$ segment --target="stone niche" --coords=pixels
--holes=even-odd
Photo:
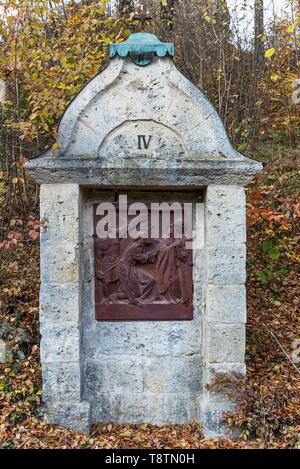
[[[133,423],[146,422],[155,424],[201,421],[206,436],[224,436],[226,429],[222,421],[222,412],[234,409],[234,404],[222,394],[214,392],[207,387],[218,373],[244,372],[246,305],[245,277],[246,239],[244,188],[261,169],[260,163],[243,155],[233,148],[216,111],[206,97],[177,70],[172,60],[173,44],[162,44],[153,34],[135,33],[124,43],[111,46],[111,60],[107,68],[86,85],[65,110],[58,129],[58,150],[50,150],[30,160],[26,167],[41,185],[41,217],[44,221],[41,237],[41,281],[40,304],[41,354],[43,377],[43,399],[46,420],[87,434],[92,423],[101,422]],[[156,304],[157,320],[122,320],[120,315],[100,321],[96,319],[95,288],[97,284],[95,249],[94,207],[101,202],[115,203],[125,193],[129,202],[189,202],[193,208],[193,227],[200,241],[192,252],[192,276],[189,285],[192,296],[189,301],[191,316],[185,318],[160,316],[160,305]],[[122,307],[117,304],[118,314],[122,314]]]

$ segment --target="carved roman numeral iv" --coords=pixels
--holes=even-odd
[[[147,140],[145,135],[138,135],[138,149],[148,149],[150,142],[153,136],[149,135]]]

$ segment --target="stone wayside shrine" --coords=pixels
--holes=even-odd
[[[28,162],[27,168],[41,185],[41,217],[44,221],[41,236],[41,280],[40,303],[41,357],[43,376],[43,399],[46,420],[87,434],[92,423],[101,422],[167,424],[200,421],[206,436],[223,436],[226,430],[222,420],[222,412],[234,409],[234,403],[207,386],[218,373],[244,372],[246,301],[245,281],[246,239],[244,188],[261,169],[260,163],[243,155],[233,148],[216,111],[206,97],[177,70],[172,61],[173,45],[161,43],[152,33],[134,33],[127,41],[110,46],[111,60],[107,68],[88,83],[69,105],[60,122],[58,136],[58,151],[49,150]],[[159,207],[163,204],[192,209],[192,238],[178,236],[174,211],[170,211],[168,236],[164,237],[160,227],[163,214]],[[125,237],[123,219],[134,225],[134,215],[141,214],[141,203],[147,208],[135,229],[157,228],[157,233]],[[101,226],[110,226],[103,218],[115,207],[117,226],[107,229],[108,238],[100,236]],[[187,222],[190,212],[184,211],[181,225]],[[147,212],[149,207],[154,210],[156,218]]]

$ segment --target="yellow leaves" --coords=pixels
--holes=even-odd
[[[60,64],[62,68],[67,68],[67,66],[68,66],[66,57],[62,57],[60,60]]]
[[[297,25],[296,23],[292,23],[286,30],[286,32],[290,34],[294,32]]]
[[[266,50],[264,55],[266,59],[267,58],[271,58],[274,54],[276,50],[273,46],[272,48],[270,48]]]
[[[14,297],[18,296],[21,292],[21,288],[17,286],[16,286],[9,288],[5,288],[3,289],[3,293],[4,293],[9,297]]]
[[[83,50],[81,45],[76,45],[74,48],[74,52],[77,56],[78,55],[82,54]]]
[[[27,45],[31,47],[32,46],[35,44],[35,39],[33,37],[29,37],[31,38],[28,38],[27,43]]]
[[[16,24],[17,18],[17,17],[13,15],[9,15],[11,16],[7,16],[6,18],[7,24],[10,26],[8,27],[12,27]]]
[[[300,265],[300,255],[296,252],[291,252],[286,254],[288,258],[289,258],[297,263],[299,263]]]
[[[276,373],[280,373],[281,369],[279,365],[276,365],[273,367],[273,371]],[[276,324],[276,321],[274,321],[272,322]],[[279,324],[280,326],[280,323]]]
[[[271,79],[271,81],[276,82],[277,82],[278,78],[279,80],[279,75],[275,72],[273,72],[270,77]]]
[[[267,40],[267,36],[264,34],[262,34],[261,37],[261,41],[264,42]]]
[[[214,25],[216,24],[216,20],[213,18],[212,18],[207,14],[203,16],[203,18],[206,22],[211,24]]]
[[[161,0],[162,7],[163,6],[168,6],[168,1],[166,0]]]
[[[51,146],[53,152],[55,152],[60,148],[60,144],[59,142],[55,142],[52,146],[52,148]]]

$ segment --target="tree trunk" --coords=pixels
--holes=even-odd
[[[255,63],[262,63],[264,59],[264,48],[262,38],[264,31],[264,19],[263,0],[255,0],[254,9],[255,14],[254,21],[254,30],[255,38],[254,42],[255,52]]]

